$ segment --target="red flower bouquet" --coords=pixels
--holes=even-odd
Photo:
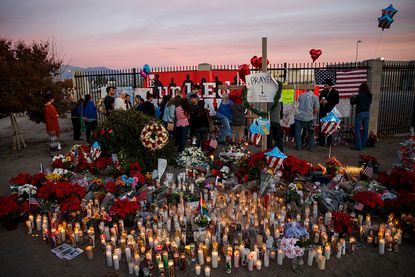
[[[298,175],[305,176],[309,175],[312,167],[312,164],[306,160],[302,160],[298,159],[293,156],[288,156],[283,162],[283,176],[290,177],[290,178],[295,177],[298,173]]]
[[[384,203],[382,199],[381,200],[381,196],[379,193],[368,191],[361,191],[363,192],[358,192],[352,196],[355,201],[360,203],[371,208],[375,208],[378,204],[381,207],[385,206],[384,205]]]
[[[110,208],[110,212],[109,213],[113,218],[120,219],[124,219],[133,220],[138,209],[139,209],[139,205],[138,203],[134,201],[130,201],[129,199],[119,200],[121,199],[116,199],[113,206]]]
[[[109,166],[113,164],[112,158],[110,157],[100,157],[95,161],[95,165],[97,169],[101,170],[107,168],[105,167]]]
[[[1,197],[0,200],[0,219],[5,220],[16,220],[20,215],[20,208],[18,204],[17,203],[17,194],[12,194],[10,195],[5,197]]]
[[[105,190],[110,193],[115,194],[117,190],[117,186],[115,181],[110,181],[112,182],[108,182],[105,186]]]
[[[338,233],[347,233],[351,234],[352,232],[352,220],[351,216],[345,213],[341,212],[333,212],[332,214],[332,218],[334,230]]]
[[[63,201],[62,202],[60,207],[62,215],[63,214],[67,214],[68,216],[73,218],[80,214],[81,206],[81,201],[78,197],[74,196],[67,198]]]
[[[405,169],[399,167],[395,167],[389,174],[385,172],[380,173],[378,177],[378,182],[392,189],[401,189],[405,190],[409,192],[415,192],[415,172],[409,171]]]
[[[18,175],[10,179],[9,182],[16,185],[20,185],[31,184],[32,182],[32,176],[30,174],[26,173],[19,173]]]

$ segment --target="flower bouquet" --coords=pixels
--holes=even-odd
[[[306,228],[300,225],[299,223],[295,222],[288,222],[284,227],[284,235],[287,239],[288,238],[305,239],[309,237],[309,233],[307,232]]]
[[[223,148],[222,152],[219,153],[220,160],[228,164],[235,165],[239,163],[239,161],[247,155],[244,148],[241,144],[228,144]]]
[[[284,251],[286,257],[293,260],[292,268],[295,273],[298,273],[302,271],[304,267],[304,260],[303,262],[302,257],[304,254],[304,249],[297,244],[301,241],[297,238],[288,238],[284,237],[281,241],[280,249]]]
[[[137,202],[129,200],[128,198],[122,200],[120,199],[116,199],[113,205],[110,209],[109,213],[111,217],[117,221],[121,219],[122,219],[127,222],[134,222],[134,220],[136,213],[139,208],[139,204]]]
[[[333,212],[332,215],[333,226],[335,231],[340,234],[344,234],[348,233],[351,234],[352,232],[352,219],[350,215],[343,212]]]
[[[206,227],[210,224],[211,220],[211,218],[207,215],[198,214],[195,218],[194,221],[195,225],[196,225],[201,228],[205,228]]]
[[[18,224],[18,221],[20,217],[20,208],[18,204],[17,203],[17,194],[12,194],[8,196],[0,198],[0,219],[1,221],[2,219],[6,229],[10,231],[16,229]]]
[[[145,125],[141,132],[140,136],[143,146],[153,151],[156,150],[161,149],[167,144],[169,136],[168,132],[160,123],[156,122],[150,122],[149,124]]]
[[[305,176],[309,175],[311,171],[312,165],[311,163],[305,160],[301,160],[296,158],[293,156],[289,156],[283,160],[283,176],[287,177],[288,178],[292,178],[296,176],[296,175]]]
[[[208,162],[208,159],[204,152],[200,148],[196,147],[188,147],[180,154],[177,160],[177,164],[180,166],[187,168],[191,168],[197,166],[206,166]]]
[[[332,175],[336,173],[340,168],[342,164],[335,158],[337,157],[332,157],[327,160],[326,161],[326,170],[327,174]]]

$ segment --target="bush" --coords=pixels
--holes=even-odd
[[[101,146],[104,153],[110,154],[115,153],[117,154],[120,161],[127,165],[136,161],[139,161],[141,168],[143,172],[150,172],[157,168],[158,158],[162,158],[167,159],[169,164],[174,163],[174,160],[177,155],[172,141],[170,140],[162,149],[154,151],[144,147],[140,139],[140,135],[143,128],[147,123],[155,119],[135,110],[130,110],[124,111],[118,110],[112,112],[110,116],[106,118],[105,122],[103,126],[107,134],[110,129],[110,135],[106,136],[102,136],[99,131],[98,134],[97,139]]]

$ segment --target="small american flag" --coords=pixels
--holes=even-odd
[[[40,203],[30,194],[29,195],[29,200],[28,198],[29,204],[29,212],[30,210],[30,206],[35,207],[40,207]]]
[[[362,173],[370,179],[374,178],[373,177],[373,168],[372,161],[371,162],[370,160],[364,168]]]
[[[261,134],[256,134],[249,132],[248,133],[248,139],[249,143],[251,143],[255,145],[259,145],[261,142]]]
[[[316,84],[323,90],[325,80],[330,79],[334,84],[333,88],[339,91],[339,97],[350,97],[358,93],[359,86],[363,83],[367,83],[367,69],[357,68],[358,69],[346,70],[337,70],[331,69],[325,70],[315,69],[315,76]]]

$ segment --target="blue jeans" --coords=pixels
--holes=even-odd
[[[314,131],[313,120],[309,121],[305,121],[295,120],[295,131],[296,147],[297,149],[301,149],[302,144],[301,133],[303,129],[307,133],[309,137],[308,148],[312,150],[313,148],[314,150]]]
[[[226,137],[231,137],[231,128],[229,120],[227,117],[219,113],[216,113],[216,117],[219,119],[221,124],[222,124],[222,128],[220,128],[218,136],[218,142],[224,142],[226,141]]]
[[[356,114],[355,121],[355,132],[356,140],[355,145],[356,149],[361,150],[365,148],[368,139],[369,119],[369,112],[363,112]],[[360,131],[362,124],[363,126],[363,137],[361,137],[361,133]]]
[[[188,138],[189,126],[179,126],[181,127],[176,127],[177,141],[178,148],[178,152],[180,153],[184,150]]]

